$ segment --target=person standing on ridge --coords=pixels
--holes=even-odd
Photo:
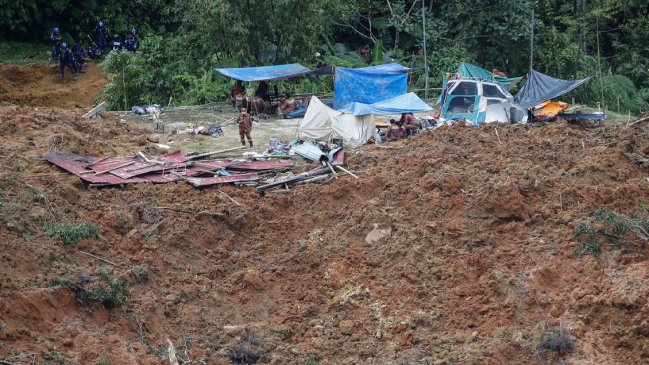
[[[102,21],[99,21],[97,26],[93,29],[92,37],[99,49],[103,50],[106,48],[107,42],[107,32]]]
[[[55,27],[50,37],[52,42],[51,53],[51,60],[53,60],[59,57],[60,51],[59,51],[62,40],[62,36],[61,35],[59,27]]]
[[[78,73],[77,67],[72,53],[65,42],[62,42],[60,48],[60,53],[59,58],[60,66],[61,80],[64,81],[65,79],[65,65],[69,68],[72,73],[74,77],[77,77]]]
[[[241,145],[246,146],[245,139],[247,137],[249,144],[252,149],[253,145],[253,142],[251,138],[252,120],[251,114],[247,113],[246,108],[241,108],[241,111],[237,117],[237,121],[239,122],[239,130]]]

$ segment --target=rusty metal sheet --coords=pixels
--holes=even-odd
[[[260,161],[242,162],[234,164],[227,167],[230,169],[247,170],[256,171],[260,171],[278,169],[283,169],[290,168],[294,167],[294,162],[290,160],[285,161]]]
[[[255,173],[249,173],[247,174],[241,174],[228,176],[212,177],[201,178],[199,177],[191,177],[186,179],[189,183],[196,187],[208,186],[217,184],[237,182],[251,181],[255,181],[260,177]]]
[[[87,161],[81,159],[52,156],[47,158],[48,161],[61,168],[70,172],[85,181],[90,183],[105,184],[112,184],[116,185],[121,184],[143,182],[147,182],[148,180],[140,178],[132,179],[123,179],[108,173],[97,175],[93,173],[88,173],[82,174],[82,172],[91,170],[86,169]]]
[[[112,171],[110,173],[119,177],[126,179],[149,174],[154,173],[158,174],[172,171],[177,172],[187,168],[190,163],[184,162],[170,162],[165,162],[165,165],[152,164],[144,162],[138,162],[132,165]]]

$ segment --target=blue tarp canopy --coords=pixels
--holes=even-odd
[[[387,64],[356,69],[337,67],[335,71],[334,98],[334,109],[340,109],[354,102],[370,104],[395,97],[407,93],[407,73],[411,70],[397,63]]]
[[[411,92],[396,97],[370,104],[354,102],[339,110],[344,113],[354,115],[370,115],[395,114],[420,112],[432,110],[432,107],[422,101],[415,93]]]
[[[585,84],[590,80],[590,77],[580,80],[563,80],[554,78],[536,71],[532,70],[528,76],[527,82],[514,98],[514,103],[519,106],[525,108],[531,108],[543,102],[557,97],[569,92],[576,88]]]
[[[293,64],[255,67],[235,68],[216,68],[216,71],[226,76],[237,80],[246,81],[258,81],[282,79],[304,75],[312,71],[298,63]]]

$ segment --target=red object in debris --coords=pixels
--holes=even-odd
[[[86,169],[87,163],[87,159],[58,157],[48,157],[47,160],[52,163],[70,172],[79,177],[83,180],[90,183],[115,185],[129,183],[144,182],[148,182],[148,179],[141,178],[123,179],[108,173],[97,175],[93,172],[86,173],[82,174],[82,172],[93,171]],[[125,163],[122,159],[118,164],[114,164],[114,166]],[[104,170],[96,170],[100,172]]]
[[[336,166],[344,166],[345,164],[345,160],[344,162],[345,156],[345,151],[342,149],[339,150],[339,151],[334,154],[333,159],[331,162],[331,165]]]

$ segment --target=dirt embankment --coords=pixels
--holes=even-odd
[[[647,246],[605,247],[599,256],[575,255],[574,225],[602,207],[625,212],[649,202],[646,159],[649,154],[649,127],[583,129],[556,122],[539,129],[527,126],[499,127],[499,140],[492,127],[449,127],[383,148],[371,146],[349,154],[349,168],[361,175],[360,181],[345,177],[325,184],[295,187],[290,194],[259,196],[250,188],[222,187],[241,207],[236,206],[216,189],[197,190],[185,184],[137,185],[100,190],[86,188],[77,179],[41,161],[46,153],[110,155],[146,149],[137,135],[144,132],[110,117],[100,121],[80,120],[78,114],[55,109],[0,107],[0,157],[0,240],[2,247],[0,273],[0,359],[26,364],[32,355],[43,361],[59,357],[76,364],[93,364],[104,359],[113,364],[167,364],[167,338],[175,345],[179,358],[225,365],[244,348],[259,356],[257,363],[286,364],[394,364],[426,359],[432,364],[531,364],[564,360],[570,364],[643,364],[649,357],[648,321],[649,266]],[[123,307],[109,310],[95,303],[79,302],[72,290],[46,287],[54,278],[90,283],[102,281],[98,269],[110,265],[80,253],[89,252],[118,263],[111,276],[125,280],[133,292]],[[67,246],[43,233],[42,224],[50,222],[94,222],[99,226],[101,238],[87,238]],[[555,326],[571,334],[576,351],[564,356],[539,357],[536,350],[542,335]]]
[[[102,70],[92,62],[87,64],[87,72],[79,74],[79,78],[75,79],[70,75],[70,70],[66,68],[66,81],[61,81],[58,63],[49,65],[0,65],[0,101],[18,105],[48,107],[75,108],[86,108],[91,106],[96,95],[101,92],[107,83]]]

